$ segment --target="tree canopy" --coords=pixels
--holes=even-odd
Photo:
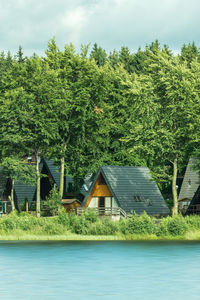
[[[35,54],[31,57],[24,57],[21,45],[15,57],[9,53],[1,52],[0,57],[0,159],[2,166],[7,164],[9,157],[18,161],[26,154],[35,153],[37,157],[44,156],[53,159],[60,167],[61,172],[60,185],[60,196],[63,192],[63,180],[64,174],[72,175],[80,183],[85,175],[96,171],[99,166],[107,164],[118,165],[144,165],[149,167],[164,194],[168,188],[168,195],[174,198],[174,213],[177,213],[177,201],[176,180],[178,175],[182,173],[189,157],[193,155],[198,156],[200,147],[200,110],[199,82],[200,74],[200,52],[194,43],[182,46],[180,54],[174,55],[167,45],[161,47],[158,41],[153,42],[144,49],[138,48],[137,52],[133,53],[125,46],[108,54],[104,49],[96,44],[89,51],[89,45],[81,46],[81,54],[77,53],[72,44],[66,45],[64,50],[60,50],[54,38],[49,43],[44,57],[40,57]],[[39,189],[40,173],[37,165],[36,174]],[[38,214],[40,204],[38,198]]]

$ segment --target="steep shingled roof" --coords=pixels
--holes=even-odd
[[[197,170],[194,170],[194,166],[197,161],[197,158],[190,158],[187,166],[183,181],[180,191],[179,196],[179,200],[186,199],[192,199],[194,196],[200,184],[200,178],[199,174]]]
[[[54,182],[55,182],[58,189],[59,189],[60,181],[60,174],[59,167],[56,165],[55,164],[53,160],[51,160],[43,159],[53,178]],[[73,178],[69,177],[70,176],[65,176],[65,180],[66,184],[65,189],[67,189],[63,192],[67,192],[69,185],[69,183],[73,183]]]
[[[34,199],[35,194],[36,190],[36,186],[32,186],[27,184],[23,184],[20,182],[16,181],[15,184],[14,188],[17,199],[19,203],[24,203],[25,198],[27,198],[30,206],[31,203]]]
[[[1,197],[5,189],[7,179],[5,175],[1,172],[1,169],[0,172],[0,200],[1,198]]]
[[[102,166],[99,170],[95,177],[94,181],[90,188],[90,189],[83,202],[83,207],[86,202],[89,195],[100,173],[102,174],[111,192],[116,199],[118,205],[128,213],[134,211],[139,214],[141,214],[145,211],[151,215],[162,215],[169,214],[169,209],[166,204],[156,184],[153,180],[150,171],[147,167],[106,166]],[[142,201],[135,201],[138,196]]]

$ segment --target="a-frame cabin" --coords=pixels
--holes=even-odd
[[[141,215],[145,210],[146,214],[159,216],[164,215],[168,215],[170,212],[156,184],[153,180],[149,170],[147,167],[137,167],[115,166],[104,166],[99,169],[89,190],[82,203],[82,207],[88,208],[94,208],[99,211],[100,214],[107,214],[116,215],[118,210],[118,216],[120,213],[126,215],[135,212]]]

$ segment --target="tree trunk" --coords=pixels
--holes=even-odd
[[[176,186],[177,172],[178,172],[177,167],[177,156],[176,156],[173,163],[173,170],[172,187],[173,203],[172,214],[173,216],[178,214],[178,203],[177,190]]]
[[[63,196],[64,184],[64,166],[65,160],[64,156],[63,156],[60,161],[60,182],[59,193],[62,199]]]
[[[65,165],[65,153],[67,145],[68,144],[70,139],[70,135],[69,134],[67,141],[63,146],[63,155],[60,160],[60,180],[59,193],[62,199],[63,196],[64,186]]]
[[[40,216],[40,172],[39,168],[40,158],[37,154],[36,157],[36,176],[37,180],[36,187],[36,214],[39,219]]]
[[[11,194],[10,196],[11,208],[13,212],[15,210],[14,197],[14,183],[15,183],[14,179],[12,179],[11,184]]]
[[[29,210],[29,202],[27,200],[25,204],[25,210],[27,214]]]

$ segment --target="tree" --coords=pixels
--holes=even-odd
[[[25,59],[23,55],[22,47],[20,45],[16,56],[18,63],[20,63],[20,64],[25,62]]]
[[[111,51],[108,57],[108,61],[113,68],[114,68],[120,64],[119,55],[119,54],[115,49],[112,53]]]
[[[0,97],[1,105],[0,109],[1,113],[0,120],[2,125],[0,129],[1,135],[1,142],[2,152],[5,149],[11,149],[11,152],[5,156],[11,154],[16,157],[19,152],[21,155],[33,153],[36,155],[36,169],[37,185],[36,204],[37,216],[40,217],[40,176],[39,165],[40,157],[48,152],[48,148],[50,143],[50,139],[53,139],[55,130],[54,129],[55,121],[52,117],[53,113],[53,106],[52,101],[54,93],[54,74],[48,69],[46,64],[38,57],[34,57],[26,60],[23,64],[16,61],[13,62],[12,66],[2,79],[1,98]]]
[[[96,89],[98,69],[95,63],[87,59],[76,54],[72,44],[65,46],[65,49],[63,53],[59,50],[53,40],[51,44],[51,41],[46,52],[46,56],[45,60],[56,77],[56,82],[54,86],[55,97],[54,100],[54,116],[55,120],[58,120],[56,129],[56,138],[51,145],[51,156],[55,158],[55,160],[60,161],[60,185],[59,190],[61,197],[63,196],[64,178],[65,171],[66,172],[76,177],[83,176],[86,157],[86,146],[89,142],[86,138],[86,130],[87,126],[90,122],[91,118],[95,115],[94,110],[97,100],[94,96],[94,89]]]
[[[187,158],[189,148],[192,144],[192,132],[194,132],[194,126],[192,125],[196,115],[195,107],[195,103],[199,101],[195,89],[195,78],[185,64],[180,64],[178,58],[172,58],[167,54],[159,51],[151,55],[151,62],[149,66],[149,80],[152,84],[151,92],[151,97],[142,96],[140,100],[137,104],[137,113],[142,117],[133,123],[133,127],[125,138],[126,142],[130,143],[132,152],[139,151],[145,156],[154,163],[160,161],[160,165],[169,168],[169,174],[172,179],[173,211],[173,215],[178,213],[178,207],[176,183],[177,174],[179,165]],[[151,100],[145,104],[145,98]],[[149,113],[143,113],[146,109]]]
[[[181,49],[181,53],[180,58],[181,61],[186,61],[189,68],[191,64],[191,62],[195,59],[199,59],[200,57],[199,58],[199,53],[198,49],[195,44],[194,41],[191,45],[190,42],[187,46],[185,43]]]
[[[90,59],[94,59],[96,63],[98,66],[102,66],[105,65],[105,64],[107,60],[107,56],[106,52],[103,48],[99,47],[98,47],[97,43],[95,43],[92,50],[90,54]]]
[[[132,73],[134,70],[134,65],[133,67],[134,61],[134,55],[130,53],[130,51],[128,47],[123,46],[123,48],[122,46],[119,52],[119,60],[123,65],[125,69],[128,73]]]
[[[30,97],[29,104],[28,104],[30,108],[28,116],[29,118],[26,122],[25,127],[27,131],[27,145],[30,151],[34,153],[36,157],[36,175],[37,181],[36,204],[36,212],[38,217],[40,217],[40,173],[39,166],[40,160],[42,156],[46,156],[50,152],[49,148],[53,140],[55,140],[56,133],[57,119],[55,119],[54,105],[55,95],[55,86],[57,81],[56,74],[49,69],[48,65],[44,62],[38,57],[34,57],[27,60],[25,65],[26,71],[26,78],[25,88]]]

